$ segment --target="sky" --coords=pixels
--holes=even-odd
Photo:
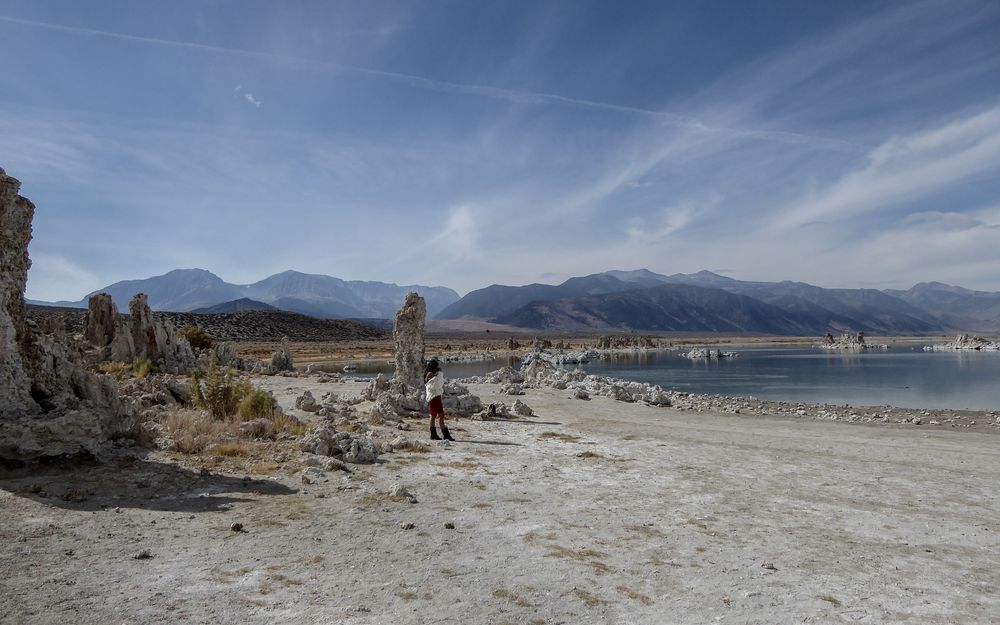
[[[454,1],[0,0],[0,167],[23,183],[21,192],[36,205],[27,298],[70,301],[118,280],[145,278],[179,268],[203,267],[232,283],[250,283],[287,269],[357,280],[448,286],[462,293],[491,284],[549,283],[612,269],[644,268],[667,274],[706,269],[744,280],[798,280],[829,287],[904,288],[929,280],[1000,292],[1000,3],[988,0],[878,2],[724,1]]]

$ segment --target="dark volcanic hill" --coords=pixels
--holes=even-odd
[[[137,293],[146,293],[152,310],[182,312],[213,307],[217,305],[246,298],[282,309],[323,318],[391,318],[402,304],[408,292],[415,291],[425,298],[429,315],[435,314],[460,298],[456,292],[448,288],[417,285],[400,285],[370,281],[346,281],[332,276],[286,271],[248,285],[230,284],[208,271],[200,269],[184,269],[141,280],[122,281],[98,290],[77,302],[61,301],[52,305],[85,308],[90,295],[99,292],[108,292],[120,310],[127,310],[128,302]]]
[[[196,313],[231,313],[235,312],[259,310],[263,311],[272,310],[280,310],[274,306],[247,298],[241,298],[241,299],[225,302],[208,307],[195,309],[189,312]]]
[[[204,314],[196,313],[155,312],[155,316],[168,318],[175,327],[187,325],[198,325],[214,339],[222,341],[277,341],[286,336],[291,340],[305,342],[322,341],[375,340],[389,338],[391,333],[356,321],[321,319],[286,311],[275,310],[271,311],[248,311]],[[28,305],[26,309],[29,316],[37,320],[59,317],[63,319],[67,332],[82,332],[85,310],[73,308]]]

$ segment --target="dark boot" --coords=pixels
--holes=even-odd
[[[431,425],[430,430],[430,440],[441,440],[437,432],[437,428]],[[446,438],[448,437],[447,428],[444,429]]]
[[[452,441],[456,440],[452,438],[452,437],[447,426],[443,426],[442,431],[444,440]]]

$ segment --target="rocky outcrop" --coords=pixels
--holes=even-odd
[[[885,344],[866,343],[864,332],[859,332],[855,334],[845,333],[836,338],[830,332],[824,336],[822,341],[818,346],[823,349],[834,350],[863,351],[866,350],[887,350],[889,345]]]
[[[192,349],[186,338],[177,334],[173,326],[168,320],[155,318],[150,308],[146,294],[138,293],[131,299],[129,306],[130,314],[129,327],[135,351],[135,357],[149,359],[164,371],[179,372],[188,372],[195,364],[195,358]]]
[[[289,371],[294,371],[294,362],[290,352],[289,343],[287,337],[283,337],[279,350],[273,353],[271,358],[269,372],[273,374]]]
[[[90,297],[88,301],[88,309],[84,321],[84,338],[92,344],[98,347],[105,347],[111,344],[115,337],[120,323],[118,310],[111,296],[106,293],[99,293]]]
[[[954,350],[967,351],[1000,351],[1000,341],[986,339],[978,336],[972,336],[968,334],[959,334],[953,342],[924,347],[924,351],[950,351]]]
[[[597,349],[647,349],[656,347],[654,341],[649,337],[637,335],[620,335],[618,336],[600,336],[597,342]]]
[[[187,373],[198,364],[188,340],[179,335],[168,320],[154,316],[145,294],[136,294],[130,302],[130,317],[126,320],[121,317],[111,296],[106,293],[99,293],[90,297],[84,323],[84,338],[93,346],[100,349],[98,360],[130,362],[137,358],[150,360],[159,370],[177,373]]]
[[[721,350],[708,348],[694,348],[689,351],[681,355],[691,360],[716,359],[733,358],[738,357],[738,352],[725,352]]]
[[[19,194],[20,183],[0,169],[0,458],[20,461],[38,458],[98,452],[103,442],[130,429],[133,424],[133,409],[120,400],[117,386],[109,376],[98,376],[85,371],[69,348],[43,333],[25,319],[24,290],[30,262],[27,248],[31,238],[31,225],[35,206]]]
[[[300,446],[303,451],[322,456],[333,456],[345,462],[360,464],[368,464],[375,463],[378,459],[378,451],[374,442],[370,436],[360,436],[346,432],[339,432],[331,425],[323,425],[312,428],[301,440]]]
[[[406,389],[420,389],[423,385],[423,376],[425,345],[424,333],[426,314],[426,305],[424,299],[416,293],[411,292],[406,297],[404,304],[396,313],[393,324],[393,331],[395,362],[394,382],[405,385]]]

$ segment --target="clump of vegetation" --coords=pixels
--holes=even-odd
[[[133,359],[132,367],[132,371],[135,376],[139,378],[144,378],[156,371],[156,367],[150,359],[137,357]]]
[[[245,455],[248,451],[245,445],[235,442],[222,442],[215,445],[213,449],[214,453],[224,456],[229,457],[241,456]]]
[[[298,436],[304,434],[310,426],[283,412],[270,392],[252,387],[248,379],[237,376],[231,368],[220,368],[213,353],[206,371],[195,373],[190,382],[192,404],[201,411],[188,410],[171,415],[166,422],[174,441],[173,449],[185,453],[199,453],[205,450],[224,456],[242,456],[249,453],[248,447],[234,439],[261,438],[273,438],[276,432],[285,432]],[[240,428],[243,423],[262,419],[266,421],[249,428]]]
[[[121,379],[130,374],[132,369],[130,365],[124,362],[115,361],[99,364],[99,371],[102,373],[111,375],[117,379]]]
[[[220,370],[213,353],[208,368],[203,376],[199,371],[194,374],[190,384],[193,404],[197,407],[205,409],[214,417],[221,419],[236,415],[245,396],[249,395],[253,389],[248,380],[236,378],[232,369],[228,367],[224,370]]]
[[[312,425],[301,421],[276,409],[275,414],[270,418],[277,430],[286,432],[292,435],[297,436],[304,435]]]
[[[186,454],[196,454],[219,442],[224,437],[236,437],[239,432],[237,422],[232,420],[220,420],[212,417],[204,412],[195,410],[179,410],[168,415],[165,424],[172,437],[174,450]]]
[[[213,347],[214,343],[212,339],[200,326],[190,324],[181,327],[178,331],[179,334],[187,339],[193,349],[208,349]]]
[[[259,418],[265,418],[274,419],[277,408],[277,403],[271,394],[261,389],[251,388],[240,400],[237,409],[237,413],[241,420],[246,421]]]

